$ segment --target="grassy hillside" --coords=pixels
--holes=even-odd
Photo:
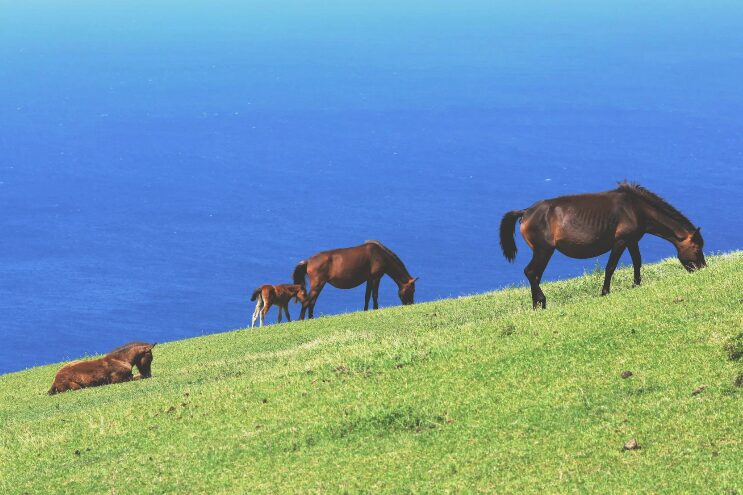
[[[544,285],[551,308],[533,313],[527,288],[518,288],[471,297],[232,332],[157,346],[152,379],[50,396],[45,395],[58,366],[47,366],[0,377],[0,493],[67,493],[424,492],[652,492],[743,493],[743,388],[733,383],[743,371],[743,305],[743,252],[710,258],[708,269],[688,275],[675,259],[643,268],[644,286],[632,289],[630,271],[618,270],[610,297],[600,298],[601,274]],[[634,437],[641,449],[624,451],[623,444]]]

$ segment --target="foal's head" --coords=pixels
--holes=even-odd
[[[700,232],[700,228],[696,228],[693,232],[689,234],[679,242],[677,243],[678,257],[682,264],[689,272],[706,267],[706,262],[703,253],[703,248],[704,242]]]
[[[418,277],[412,278],[408,281],[400,285],[398,292],[399,297],[403,305],[408,305],[413,304],[414,300],[415,287],[415,283],[418,279]]]
[[[140,342],[132,342],[116,349],[110,352],[109,355],[128,362],[132,365],[137,367],[142,377],[148,379],[151,375],[151,364],[153,359],[152,352],[152,348],[157,344],[152,344]]]
[[[300,285],[296,285],[296,292],[294,298],[294,302],[297,303],[303,303],[306,299],[307,295],[306,291],[304,287]]]

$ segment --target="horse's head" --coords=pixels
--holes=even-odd
[[[152,352],[152,348],[157,344],[152,344],[141,342],[132,342],[113,350],[109,355],[128,362],[133,366],[137,367],[143,379],[151,377],[151,364],[153,359]]]
[[[418,279],[418,277],[412,278],[408,281],[403,283],[399,286],[398,294],[401,301],[403,305],[408,305],[413,304],[414,300],[415,287],[415,283]]]
[[[694,231],[677,243],[678,257],[683,266],[690,272],[706,267],[706,263],[703,252],[703,248],[704,242],[700,232],[700,228],[696,228]]]
[[[136,365],[139,371],[142,378],[147,378],[151,377],[151,364],[153,359],[152,348],[157,344],[147,344],[142,350],[142,351],[135,360],[134,365]]]

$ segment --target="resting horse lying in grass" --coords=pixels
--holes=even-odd
[[[113,350],[102,358],[88,361],[74,361],[63,366],[57,373],[51,388],[48,392],[51,395],[69,390],[78,390],[78,389],[147,378],[151,377],[152,349],[156,344],[151,344],[139,342],[132,342]],[[132,373],[133,366],[137,367],[140,374],[135,378]]]
[[[537,202],[527,209],[512,211],[505,214],[500,225],[500,241],[504,256],[511,262],[515,259],[517,249],[514,239],[515,223],[521,219],[520,232],[534,253],[524,272],[530,283],[534,309],[546,307],[546,299],[539,285],[544,271],[553,253],[557,250],[570,257],[586,259],[611,251],[606,267],[602,295],[609,294],[611,279],[622,253],[628,248],[633,263],[635,286],[640,284],[641,257],[638,243],[645,233],[660,237],[672,243],[677,249],[678,257],[685,269],[690,272],[707,266],[702,250],[704,242],[699,227],[695,227],[682,213],[654,193],[637,184],[622,182],[616,190],[599,193],[564,196]]]
[[[298,284],[282,284],[280,285],[264,285],[256,289],[251,296],[251,301],[257,301],[255,309],[252,317],[251,328],[254,327],[256,319],[260,318],[259,324],[262,328],[265,316],[272,305],[279,306],[278,321],[280,323],[282,319],[282,309],[285,313],[288,321],[292,321],[288,309],[289,303],[293,297],[295,303],[305,302],[306,293],[304,288]]]

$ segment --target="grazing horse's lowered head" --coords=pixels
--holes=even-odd
[[[404,305],[410,305],[414,303],[415,283],[420,277],[415,277],[401,284],[398,290],[398,294],[401,302]]]
[[[700,232],[702,228],[698,227],[692,233],[684,236],[675,243],[678,253],[678,258],[686,270],[690,272],[703,268],[707,266],[703,251],[704,241]]]

